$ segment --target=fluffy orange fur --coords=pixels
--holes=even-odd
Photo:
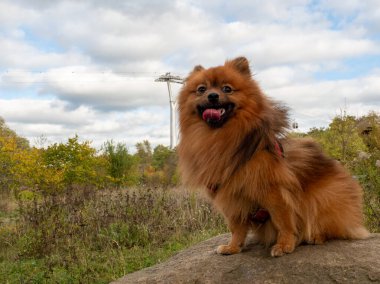
[[[285,137],[288,126],[287,110],[284,106],[266,97],[252,77],[247,58],[239,57],[220,66],[207,69],[197,65],[187,78],[178,98],[180,131],[180,142],[178,148],[180,169],[183,183],[192,188],[200,188],[206,192],[215,206],[224,216],[232,235],[230,242],[217,248],[219,254],[232,254],[240,252],[243,246],[248,232],[252,231],[259,242],[269,246],[273,244],[271,251],[271,256],[280,256],[286,253],[290,253],[301,243],[321,244],[326,240],[334,238],[349,239],[358,239],[367,237],[368,233],[363,225],[362,202],[362,188],[338,162],[326,156],[315,142],[309,139],[292,139]],[[261,207],[269,213],[270,219],[259,223],[253,216]],[[207,108],[213,108],[212,112],[221,113],[221,118],[203,114]],[[276,143],[283,145],[283,157],[276,150]]]

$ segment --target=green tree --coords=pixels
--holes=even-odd
[[[154,148],[154,149],[152,157],[152,166],[153,166],[155,170],[163,170],[165,165],[167,164],[168,160],[173,153],[173,150],[172,150],[168,147],[161,145],[159,145]]]
[[[46,166],[59,172],[63,172],[63,181],[65,185],[71,187],[78,184],[83,185],[89,184],[90,185],[96,185],[97,183],[96,167],[97,163],[96,155],[96,150],[90,146],[90,142],[86,141],[81,143],[77,135],[74,137],[68,139],[67,143],[56,143],[50,146],[43,152],[43,156]]]
[[[380,115],[374,112],[371,112],[367,115],[363,116],[358,119],[358,127],[364,141],[368,148],[371,153],[374,152],[380,151]]]
[[[155,169],[156,183],[158,182],[163,185],[168,186],[176,185],[178,183],[177,164],[177,156],[176,151],[171,149],[168,147],[161,145],[159,145],[154,148],[152,159],[152,167]]]
[[[126,145],[121,143],[114,144],[112,140],[104,143],[102,149],[105,156],[108,162],[107,167],[107,172],[111,177],[113,182],[119,186],[126,184],[133,184],[137,176],[133,173],[133,167],[135,164],[135,158],[131,155],[129,153]]]
[[[368,154],[366,158],[358,159],[355,163],[354,172],[360,181],[365,190],[364,196],[367,225],[373,232],[380,232],[380,168],[379,164],[380,158],[380,115],[374,112],[370,112],[370,113],[359,118],[358,121],[359,132],[364,142],[368,148]]]
[[[355,159],[360,151],[366,151],[366,147],[360,135],[357,127],[358,123],[355,117],[346,114],[346,112],[342,112],[342,114],[335,117],[328,128],[313,128],[307,133],[317,140],[328,154],[338,160],[347,165]]]
[[[139,158],[139,162],[140,164],[145,166],[150,165],[152,161],[152,157],[153,153],[152,152],[152,148],[150,142],[147,140],[145,140],[142,142],[137,143],[135,147],[136,147],[137,152],[135,155]]]

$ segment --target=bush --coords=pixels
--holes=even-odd
[[[86,141],[80,144],[78,136],[71,138],[69,138],[66,144],[61,143],[59,144],[56,143],[48,147],[43,153],[44,165],[48,168],[52,169],[56,172],[62,173],[63,182],[66,187],[70,187],[74,185],[96,185],[97,176],[96,167],[96,150],[90,147],[90,142]]]
[[[34,279],[34,271],[39,270],[39,281],[64,282],[108,282],[125,274],[152,264],[169,256],[175,251],[202,239],[226,231],[223,219],[205,202],[195,195],[176,190],[171,190],[144,188],[104,190],[99,190],[89,187],[78,186],[53,194],[48,194],[32,199],[19,199],[19,215],[11,233],[10,227],[6,230],[0,230],[0,242],[8,244],[5,248],[6,254],[0,253],[8,266],[15,265],[19,268],[22,262],[29,266],[31,258],[37,261],[38,267],[27,272],[23,271],[22,279]],[[6,267],[14,272],[2,278],[0,272],[0,282],[19,282],[22,273]],[[15,258],[18,264],[14,263]]]
[[[130,186],[137,185],[138,181],[137,168],[137,159],[133,155],[129,154],[126,144],[118,143],[117,142],[116,146],[112,140],[103,144],[102,148],[103,156],[107,162],[106,166],[107,170],[107,174],[109,175],[111,183],[119,187],[124,186]]]
[[[380,232],[380,168],[376,166],[376,161],[380,159],[380,151],[374,151],[369,158],[356,161],[353,171],[358,179],[360,183],[363,186],[364,192],[365,214],[368,228],[373,232]]]

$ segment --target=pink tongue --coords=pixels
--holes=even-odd
[[[220,120],[221,118],[221,112],[219,110],[215,109],[207,109],[203,112],[202,116],[203,120],[205,120],[206,121],[210,119],[215,120]]]

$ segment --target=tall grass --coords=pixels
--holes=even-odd
[[[44,196],[37,199],[20,201],[17,216],[13,218],[13,222],[0,228],[0,283],[106,283],[125,274],[164,260],[175,252],[194,243],[225,231],[224,223],[221,217],[212,210],[208,204],[195,195],[178,190],[167,190],[156,188],[139,188],[124,190],[106,190],[100,191],[84,187],[67,190],[59,194]]]
[[[145,188],[96,190],[89,187],[69,188],[59,194],[35,195],[32,199],[16,200],[5,194],[0,195],[0,283],[107,283],[126,274],[154,264],[164,260],[177,251],[207,238],[227,231],[222,218],[203,200],[196,195],[179,189]],[[356,171],[365,191],[365,209],[367,225],[372,232],[379,232],[379,180],[377,167],[370,172],[367,167],[358,163]]]

